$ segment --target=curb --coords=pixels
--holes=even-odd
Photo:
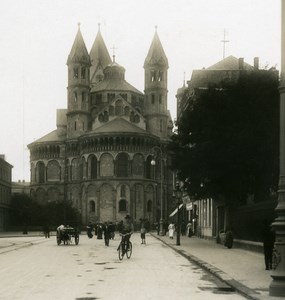
[[[159,240],[172,249],[178,253],[191,262],[194,263],[205,270],[209,272],[228,285],[234,289],[240,294],[248,299],[253,300],[257,300],[266,299],[253,290],[242,284],[228,275],[228,274],[214,266],[202,260],[191,254],[185,252],[184,250],[178,249],[174,246],[169,244],[155,235],[151,233],[150,233],[152,236]]]

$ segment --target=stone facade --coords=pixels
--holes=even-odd
[[[31,197],[44,204],[50,201],[69,201],[80,211],[82,223],[101,221],[119,221],[128,213],[136,222],[141,218],[148,219],[151,223],[159,221],[162,212],[163,218],[167,218],[172,192],[172,173],[169,169],[170,156],[166,149],[172,130],[172,121],[167,108],[167,76],[168,62],[156,31],[144,64],[145,74],[145,94],[139,91],[125,80],[125,69],[115,61],[115,56],[111,59],[99,30],[89,55],[79,28],[67,61],[68,70],[67,109],[57,109],[57,129],[28,145],[30,152],[31,182]],[[156,162],[153,167],[152,159]]]

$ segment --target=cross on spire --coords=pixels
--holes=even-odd
[[[112,48],[111,48],[113,51],[113,62],[115,62],[115,50],[119,48],[114,47],[116,46],[114,44]]]
[[[226,35],[226,31],[224,28],[224,36],[223,40],[220,41],[223,43],[223,60],[225,57],[225,47],[226,43],[227,43],[230,41],[225,39]]]

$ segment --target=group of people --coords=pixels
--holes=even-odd
[[[97,239],[103,239],[104,237],[105,245],[109,247],[109,241],[110,239],[114,239],[116,229],[119,233],[123,235],[127,234],[126,239],[128,243],[131,236],[134,231],[134,226],[129,215],[126,215],[124,219],[120,221],[117,225],[111,222],[105,222],[103,223],[101,222],[93,224],[91,221],[87,226],[87,235],[89,238],[93,238],[93,230],[96,237],[97,235]],[[145,238],[147,230],[145,222],[141,221],[140,236],[141,234],[141,244],[146,244],[146,238]]]
[[[192,223],[190,222],[186,225],[182,222],[180,230],[181,230],[181,235],[183,236],[185,235],[189,237],[193,236]],[[176,229],[176,227],[174,223],[172,221],[168,226],[168,234],[170,239],[173,239],[174,233]]]
[[[108,246],[109,246],[109,240],[114,238],[116,227],[112,222],[107,222],[101,223],[101,222],[93,224],[94,223],[90,222],[89,223],[87,226],[87,235],[89,238],[93,238],[93,232],[92,234],[93,230],[96,237],[97,235],[97,239],[103,239],[104,236],[105,245]]]

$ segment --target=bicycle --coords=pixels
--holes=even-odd
[[[117,249],[118,253],[119,259],[122,260],[125,254],[128,259],[131,257],[132,253],[132,245],[131,241],[128,242],[126,238],[127,235],[131,235],[131,233],[128,233],[124,234],[120,233],[120,235],[122,238],[120,243]],[[129,248],[128,246],[129,243]]]

